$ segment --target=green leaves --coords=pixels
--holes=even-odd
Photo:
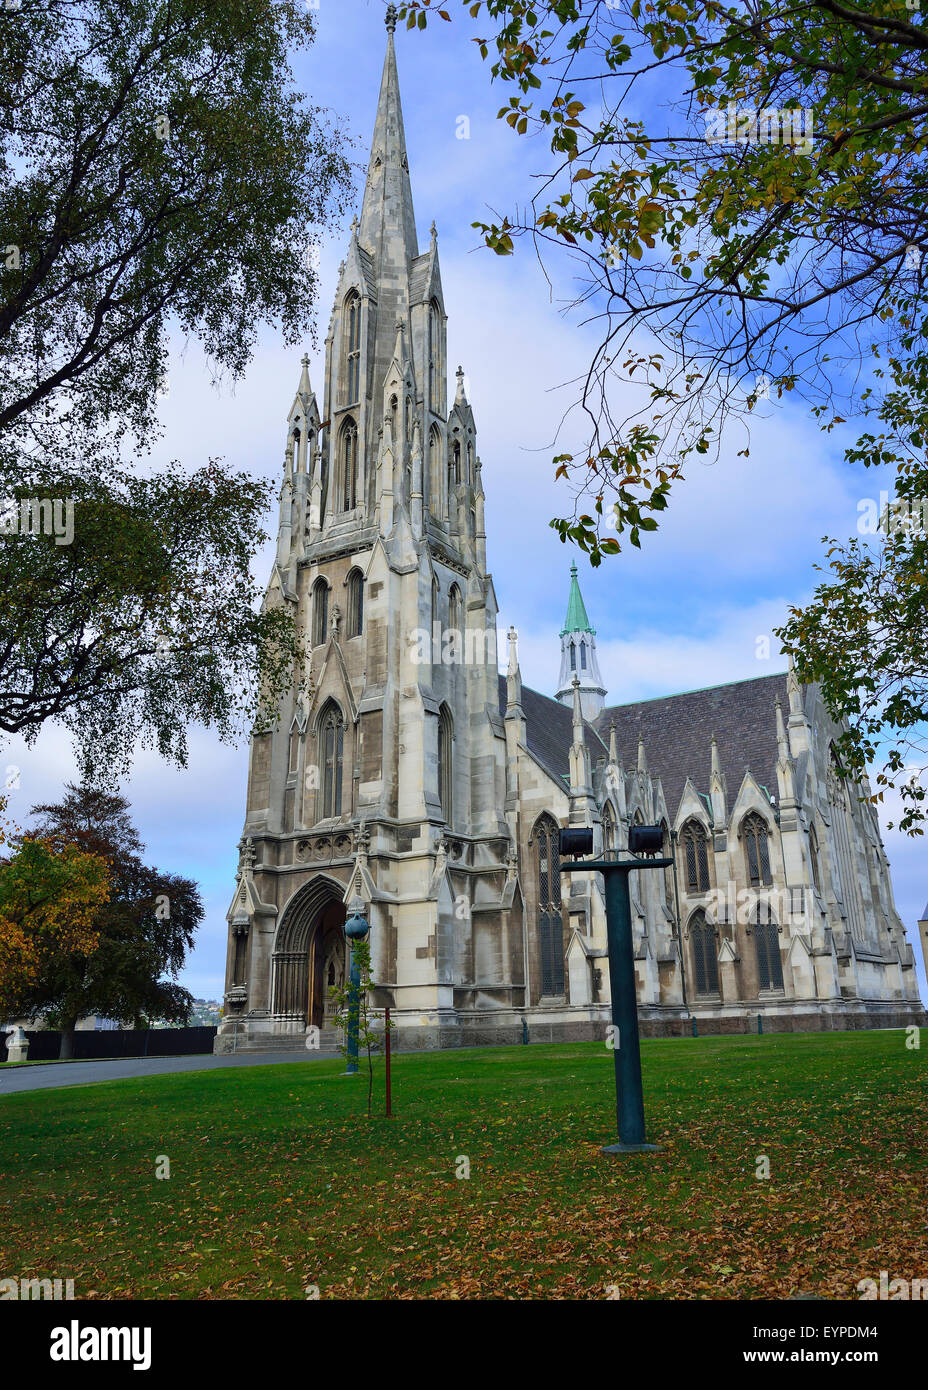
[[[278,607],[257,611],[258,590],[250,576],[250,563],[266,538],[261,526],[271,489],[243,475],[214,464],[191,475],[137,479],[113,469],[106,483],[65,475],[46,477],[40,494],[73,498],[73,544],[59,546],[48,536],[7,535],[0,545],[0,655],[0,729],[34,737],[48,717],[59,717],[76,738],[84,772],[109,780],[128,765],[136,739],[182,765],[186,758],[186,724],[199,721],[229,741],[247,733],[263,707],[285,689],[300,651],[290,613]]]

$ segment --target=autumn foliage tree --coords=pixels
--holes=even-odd
[[[0,867],[0,1017],[13,1018],[29,1011],[25,1005],[51,961],[62,956],[92,956],[99,944],[99,916],[110,896],[110,870],[104,857],[70,841],[61,833],[31,834],[0,826],[0,845],[4,846]],[[7,802],[0,797],[0,816]]]
[[[38,833],[72,843],[107,866],[112,884],[107,900],[99,904],[93,918],[94,938],[91,949],[63,949],[47,954],[21,997],[22,1011],[32,1016],[41,1014],[62,1033],[61,1056],[72,1056],[75,1026],[79,1018],[97,1013],[137,1026],[154,1017],[185,1024],[192,1004],[191,994],[176,981],[205,910],[196,883],[144,864],[142,855],[144,848],[129,814],[129,803],[121,796],[94,787],[67,785],[62,801],[33,807],[33,814],[40,817]]]

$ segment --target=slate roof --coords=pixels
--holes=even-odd
[[[552,775],[569,783],[569,755],[573,740],[573,718],[571,706],[565,705],[528,687],[522,686],[522,707],[526,722],[526,737],[529,750]],[[591,724],[585,722],[585,739],[594,769],[597,760],[608,755],[608,749]],[[505,714],[507,699],[507,684],[505,676],[499,675],[500,711]]]
[[[639,729],[643,737],[649,772],[661,778],[668,810],[675,815],[688,775],[700,793],[708,792],[711,767],[711,740],[714,733],[731,806],[748,766],[757,782],[775,796],[777,792],[776,766],[777,758],[775,703],[778,698],[788,719],[787,677],[785,672],[641,702],[604,708],[595,725],[608,745],[610,722],[615,721],[618,752],[627,770],[637,765]]]
[[[643,736],[649,773],[661,778],[669,812],[675,815],[688,775],[699,792],[708,793],[711,765],[711,738],[715,734],[731,805],[739,790],[747,765],[760,785],[777,795],[775,703],[778,697],[788,717],[787,676],[782,673],[605,709],[593,725],[585,724],[586,741],[594,768],[598,758],[608,754],[610,722],[615,721],[618,752],[627,772],[637,767],[639,729]],[[569,752],[572,741],[572,708],[523,685],[522,700],[529,749],[553,775],[563,779],[569,774]],[[500,710],[506,712],[506,678],[499,676]]]

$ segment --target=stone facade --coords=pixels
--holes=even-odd
[[[391,1005],[401,1047],[431,1047],[520,1041],[525,1019],[533,1041],[600,1037],[608,1021],[609,981],[601,878],[559,871],[557,828],[592,825],[596,850],[624,850],[630,823],[663,823],[678,868],[632,875],[640,1013],[644,1033],[689,1031],[691,1013],[718,1031],[745,1031],[760,1013],[772,1029],[896,1025],[921,1018],[913,956],[895,907],[875,812],[844,779],[831,747],[836,734],[816,692],[781,674],[635,705],[606,707],[594,636],[573,569],[556,699],[522,687],[515,631],[510,630],[507,675],[497,672],[497,602],[487,565],[482,468],[461,368],[448,409],[447,325],[434,224],[425,252],[418,245],[391,28],[360,221],[353,225],[328,332],[322,397],[312,391],[306,358],[288,421],[277,555],[265,602],[292,610],[311,654],[306,674],[284,702],[276,728],[252,739],[246,817],[229,931],[225,1009],[216,1050],[303,1045],[306,1026],[329,1024],[328,988],[345,977],[345,905],[359,897],[370,923],[375,1003]]]

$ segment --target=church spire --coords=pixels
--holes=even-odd
[[[395,6],[387,9],[387,47],[360,222],[359,242],[378,262],[381,272],[394,270],[405,278],[410,260],[418,255],[418,248],[393,34],[396,21]]]
[[[590,623],[579,587],[576,564],[572,562],[570,590],[565,624],[560,633],[561,659],[558,690],[555,698],[565,705],[573,702],[574,677],[578,678],[583,719],[594,720],[604,708],[606,691],[600,674],[596,649],[595,630]]]

